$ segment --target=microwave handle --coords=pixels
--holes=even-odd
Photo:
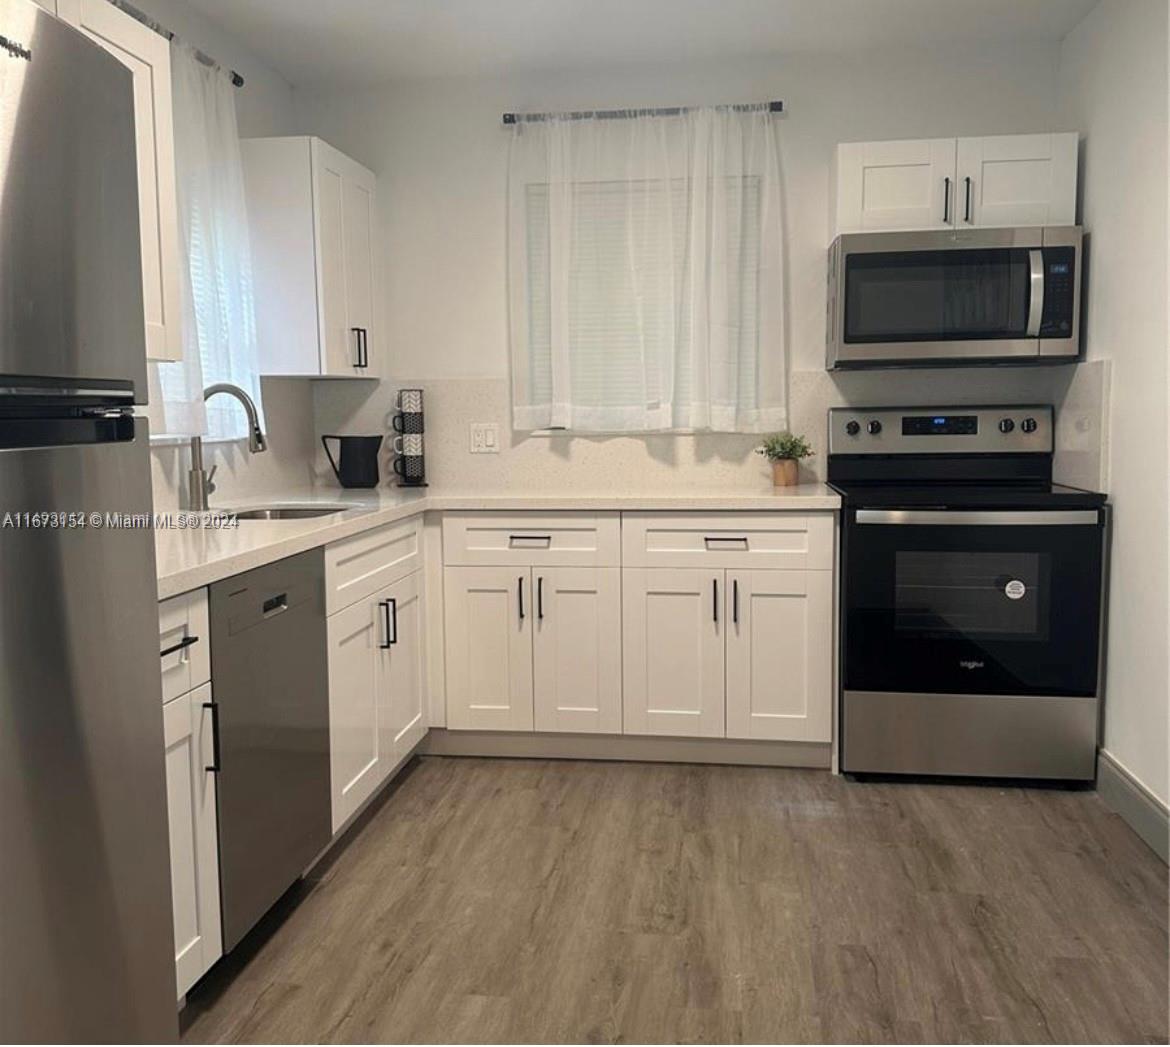
[[[1026,337],[1034,338],[1039,336],[1044,306],[1045,290],[1045,280],[1043,254],[1042,249],[1029,249],[1030,284],[1030,294]]]

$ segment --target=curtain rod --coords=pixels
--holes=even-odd
[[[693,111],[696,107],[685,107],[678,106],[661,108],[633,108],[612,110],[580,111],[561,113],[504,113],[502,119],[503,125],[513,125],[519,123],[544,121],[555,118],[577,120],[594,118],[599,119],[621,119],[636,115],[669,116],[678,115]],[[779,113],[784,111],[783,102],[778,100],[759,103],[737,104],[726,107],[734,111],[741,112],[765,108],[771,113]]]
[[[145,26],[169,41],[173,41],[176,37],[175,33],[165,27],[125,0],[108,0],[112,5],[126,13]],[[210,56],[195,47],[195,55],[203,63],[217,69],[224,68]],[[237,88],[245,85],[244,77],[234,70],[224,70],[229,73],[232,84]]]

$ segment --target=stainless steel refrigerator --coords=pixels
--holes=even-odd
[[[173,1041],[177,1030],[153,530],[142,524],[151,510],[148,432],[132,407],[146,398],[145,343],[131,74],[117,59],[28,0],[0,0],[0,1039],[4,1041]]]

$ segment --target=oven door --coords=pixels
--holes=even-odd
[[[844,690],[938,694],[1093,696],[1097,694],[1103,529],[1102,510],[998,511],[856,509],[847,513],[843,607]]]

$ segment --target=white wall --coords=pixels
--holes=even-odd
[[[788,287],[792,425],[804,429],[823,453],[825,409],[831,404],[880,400],[870,379],[858,375],[826,376],[824,368],[825,249],[829,240],[829,171],[834,145],[842,140],[997,133],[1063,128],[1055,90],[1058,47],[1054,44],[949,52],[880,52],[848,56],[798,55],[720,63],[525,75],[513,78],[412,80],[362,92],[295,92],[301,127],[332,142],[378,173],[385,290],[380,301],[392,376],[426,385],[431,406],[430,450],[435,481],[479,488],[538,484],[580,490],[621,483],[663,488],[684,484],[714,487],[766,482],[767,466],[752,453],[754,437],[717,435],[601,438],[533,438],[511,433],[507,392],[505,194],[508,135],[499,118],[506,111],[783,99],[787,111],[780,119],[788,232]],[[315,391],[318,431],[377,432],[391,406],[392,390],[373,391],[335,383]],[[989,392],[986,374],[950,371],[900,376],[899,393],[908,403],[928,399],[966,403]],[[999,399],[1059,401],[1072,373],[1036,369],[1011,372]],[[498,456],[469,456],[467,427],[470,420],[497,422],[504,451]],[[816,458],[812,472],[823,471],[823,458]]]
[[[325,138],[378,173],[386,263],[385,317],[395,373],[430,378],[503,376],[507,374],[504,247],[507,134],[499,122],[503,111],[783,99],[788,112],[779,118],[788,209],[792,357],[795,370],[823,367],[824,250],[828,241],[828,174],[833,145],[842,140],[1008,132],[1059,128],[1055,95],[1057,48],[1032,45],[986,52],[902,52],[841,56],[787,56],[725,63],[533,75],[515,79],[415,80],[361,93],[295,94],[302,128]]]
[[[1170,699],[1168,664],[1168,462],[1167,357],[1167,5],[1164,0],[1102,0],[1063,41],[1058,74],[1067,122],[1082,129],[1082,219],[1088,234],[1087,350],[1091,358],[1111,358],[1112,388],[1109,489],[1114,511],[1110,599],[1112,618],[1108,644],[1105,746],[1112,756],[1164,803],[1170,800],[1167,757]]]
[[[307,483],[313,454],[311,391],[308,383],[266,378],[261,385],[269,438],[269,451],[259,456],[248,455],[244,441],[206,446],[207,466],[218,465],[213,504],[228,505],[233,498],[260,492],[272,492]],[[241,136],[258,136],[296,133],[297,123],[291,86],[234,38],[182,0],[135,0],[135,6],[186,42],[202,50],[222,65],[241,73],[246,85],[236,92],[237,114]],[[182,504],[190,458],[185,444],[157,446],[151,449],[155,507],[166,510]]]

